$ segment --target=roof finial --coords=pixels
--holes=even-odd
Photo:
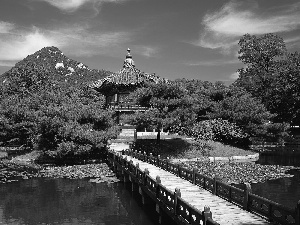
[[[126,60],[125,58],[123,68],[135,67],[134,62],[130,53],[130,52],[131,51],[129,47],[127,50]]]
[[[132,57],[130,53],[131,49],[130,51],[130,47],[129,49],[128,47],[127,52],[126,58],[132,58]]]

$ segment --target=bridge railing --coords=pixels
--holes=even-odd
[[[162,185],[159,176],[154,180],[149,174],[149,172],[146,168],[144,172],[139,168],[139,164],[135,165],[125,157],[124,158],[117,154],[112,152],[108,152],[108,159],[112,164],[128,174],[133,177],[129,179],[134,179],[148,193],[152,199],[156,199],[160,206],[175,216],[179,220],[184,224],[190,224],[197,225],[201,224],[208,225],[220,225],[212,219],[212,214],[210,211],[209,207],[205,207],[203,213],[191,205],[181,198],[181,194],[179,189],[175,189],[175,193],[171,191]],[[155,159],[154,162],[158,163]]]
[[[250,184],[246,184],[244,190],[219,181],[217,177],[212,178],[199,173],[195,170],[190,170],[181,166],[177,164],[172,163],[165,159],[162,159],[158,156],[154,156],[150,153],[148,156],[145,152],[143,153],[139,152],[130,150],[125,150],[123,154],[129,155],[143,161],[150,163],[174,174],[193,183],[230,202],[244,209],[260,216],[269,220],[269,221],[284,225],[286,224],[293,225],[300,225],[300,200],[294,209],[290,208],[251,193],[251,189]]]

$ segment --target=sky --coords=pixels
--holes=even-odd
[[[222,81],[230,85],[238,76],[236,71],[244,66],[238,59],[238,42],[243,35],[247,33],[258,36],[268,33],[274,33],[283,38],[289,52],[300,51],[300,0],[153,0],[0,0],[0,75],[8,70],[20,60],[44,47],[51,46],[56,46],[68,57],[83,63],[93,69],[103,69],[116,72],[122,68],[127,49],[129,47],[137,68],[147,73],[155,73],[160,76],[172,80],[179,78],[198,79],[211,82]]]

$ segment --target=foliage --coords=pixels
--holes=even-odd
[[[245,89],[255,97],[259,98],[268,110],[276,116],[272,120],[277,123],[285,123],[298,124],[300,120],[299,108],[300,104],[299,88],[300,58],[299,53],[288,53],[285,46],[283,39],[273,34],[267,34],[260,37],[253,35],[246,34],[241,39],[239,43],[240,47],[239,54],[239,59],[245,64],[244,68],[238,70],[239,74],[239,77],[235,83],[236,86],[244,87]]]
[[[286,122],[294,124],[299,124],[300,122],[300,85],[300,54],[296,52],[294,53],[289,53],[286,55],[286,59],[282,60],[278,63],[278,70],[274,73],[272,82],[270,86],[268,98],[268,107],[270,111],[276,113],[276,121],[281,122]]]
[[[196,138],[196,139],[205,140],[209,140],[218,141],[223,143],[235,145],[244,143],[248,135],[244,133],[242,129],[240,129],[237,125],[226,120],[220,119],[213,119],[211,120],[207,120],[196,123],[193,127],[190,132],[190,135]]]
[[[118,131],[114,124],[114,112],[103,109],[104,103],[104,97],[100,94],[86,85],[80,86],[75,86],[71,83],[67,82],[61,80],[61,76],[54,71],[50,60],[45,60],[44,65],[37,61],[33,61],[30,55],[4,75],[4,80],[1,84],[0,115],[0,133],[1,145],[21,145],[33,149],[43,150],[44,153],[43,158],[50,158],[63,161],[69,158],[78,158],[99,152],[103,149],[108,139],[115,137]],[[49,56],[47,52],[40,51],[37,58]]]
[[[243,142],[248,143],[247,137],[262,135],[266,135],[267,131],[266,123],[270,121],[274,117],[261,102],[260,99],[254,97],[243,88],[233,85],[228,87],[220,82],[213,83],[194,80],[181,79],[167,84],[153,84],[146,88],[137,89],[134,94],[138,104],[148,107],[150,109],[143,113],[140,112],[133,115],[131,122],[136,125],[141,130],[145,128],[149,129],[156,128],[160,123],[166,129],[173,133],[184,134],[193,136],[192,131],[195,132],[199,128],[199,132],[204,132],[202,138],[221,141],[225,143],[237,144]],[[214,125],[214,131],[202,131],[200,126],[195,126],[195,124],[208,123],[209,119]],[[224,134],[218,136],[215,132]],[[229,131],[229,129],[235,130],[238,132]],[[218,123],[215,121],[223,121]],[[224,127],[228,127],[227,131]],[[247,134],[247,136],[240,135]]]
[[[271,69],[273,63],[276,58],[284,55],[286,51],[286,47],[284,42],[282,38],[272,33],[269,33],[257,38],[255,35],[246,34],[239,40],[240,50],[238,51],[240,60],[249,67],[259,67],[263,70],[267,72]]]
[[[173,82],[166,83],[162,82],[157,84],[151,84],[147,87],[142,88],[138,89],[133,93],[131,98],[136,99],[136,103],[140,105],[145,107],[149,107],[149,110],[142,114],[141,113],[137,113],[135,118],[132,121],[132,123],[144,128],[152,128],[152,127],[160,129],[163,127],[167,129],[174,123],[178,123],[178,120],[183,123],[187,122],[192,118],[184,118],[184,115],[188,115],[191,108],[191,103],[187,98],[183,98],[186,96],[186,91],[179,85]]]
[[[266,124],[266,135],[264,135],[267,142],[268,141],[275,141],[279,143],[282,143],[291,136],[289,134],[290,125],[287,123],[268,123],[270,124]]]
[[[265,123],[270,121],[274,115],[267,111],[264,105],[256,98],[252,97],[252,95],[247,92],[242,88],[232,86],[227,89],[226,94],[222,100],[215,104],[213,109],[209,116],[211,119],[220,118],[224,119],[236,124],[238,126],[251,136],[263,135],[262,130],[264,130]]]
[[[103,70],[92,70],[82,63],[76,61],[71,59],[66,56],[57,48],[52,46],[53,47],[46,47],[28,56],[24,59],[18,63],[8,71],[0,77],[0,82],[3,82],[7,84],[14,84],[13,90],[25,89],[29,86],[24,86],[24,84],[31,85],[35,85],[32,87],[39,87],[41,83],[51,83],[55,85],[56,82],[68,84],[66,85],[71,86],[84,86],[111,74],[111,72]]]
[[[282,38],[276,35],[272,34],[266,34],[260,37],[253,35],[246,34],[240,39],[239,44],[240,45],[239,56],[238,58],[245,64],[245,68],[239,69],[239,77],[236,82],[240,86],[245,87],[254,97],[259,97],[266,106],[268,105],[269,95],[270,86],[272,82],[274,72],[278,70],[278,60],[286,53],[286,49],[285,44]]]
[[[145,152],[147,154],[151,153],[155,155],[160,155],[161,158],[165,158],[170,156],[173,157],[181,157],[184,155],[190,154],[191,152],[195,153],[194,157],[200,156],[198,157],[208,156],[211,149],[209,145],[207,143],[195,141],[193,140],[187,140],[187,139],[183,137],[177,136],[177,137],[169,139],[162,139],[159,144],[153,139],[138,139],[133,146],[133,149],[138,151]]]

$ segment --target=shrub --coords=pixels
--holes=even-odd
[[[197,139],[218,141],[223,143],[236,145],[239,144],[245,144],[245,142],[247,142],[248,135],[244,133],[242,129],[239,128],[236,124],[232,123],[227,120],[225,120],[218,118],[220,119],[206,120],[202,121],[195,124],[192,128],[189,134]]]

